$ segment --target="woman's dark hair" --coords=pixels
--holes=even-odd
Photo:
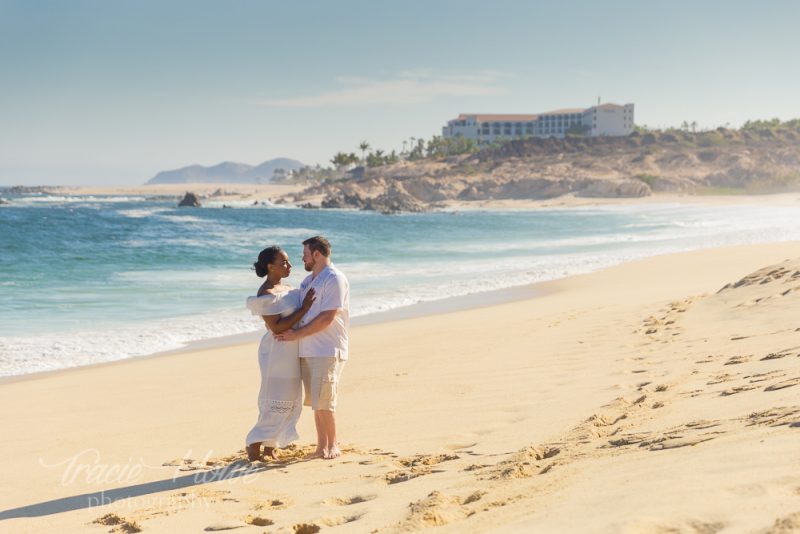
[[[283,252],[282,248],[278,246],[271,246],[264,249],[259,253],[257,261],[253,264],[257,277],[263,277],[267,275],[268,271],[268,265],[273,263],[279,254]]]

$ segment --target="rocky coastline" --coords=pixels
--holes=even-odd
[[[721,129],[697,133],[681,131],[656,132],[617,138],[530,139],[510,142],[472,154],[416,161],[402,161],[395,164],[352,172],[343,179],[312,186],[299,193],[285,196],[280,202],[291,202],[303,207],[369,210],[388,213],[429,211],[449,201],[528,200],[547,200],[567,195],[589,198],[640,198],[662,193],[705,194],[766,194],[800,190],[800,133],[796,129],[753,131]]]

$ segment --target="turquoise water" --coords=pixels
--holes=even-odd
[[[334,261],[350,278],[354,316],[455,296],[542,281],[585,272],[655,254],[724,245],[800,239],[800,208],[723,207],[651,205],[493,212],[473,211],[386,216],[365,212],[304,210],[263,205],[226,209],[210,204],[200,209],[178,208],[171,202],[157,202],[138,197],[121,198],[29,196],[0,207],[0,377],[118,359],[181,347],[190,341],[258,330],[262,325],[244,310],[244,300],[261,282],[250,268],[260,249],[273,243],[285,247],[295,267],[290,283],[297,286],[304,275],[300,258],[303,238],[318,234],[328,235],[334,247]]]

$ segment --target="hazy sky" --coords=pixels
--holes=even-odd
[[[0,0],[0,184],[139,184],[159,171],[197,163],[208,165],[227,160],[253,164],[281,156],[324,165],[337,150],[355,151],[363,139],[384,150],[401,149],[404,139],[440,134],[443,123],[462,112],[532,113],[564,107],[587,107],[598,101],[636,104],[636,123],[662,127],[696,120],[701,126],[738,125],[749,118],[800,118],[800,3],[796,1],[505,1],[501,0],[349,1],[78,1]]]

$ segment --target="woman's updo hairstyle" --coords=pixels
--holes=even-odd
[[[279,254],[283,252],[282,248],[278,246],[271,246],[264,249],[259,253],[257,261],[253,264],[257,276],[262,277],[266,276],[268,272],[268,265],[273,263]]]

